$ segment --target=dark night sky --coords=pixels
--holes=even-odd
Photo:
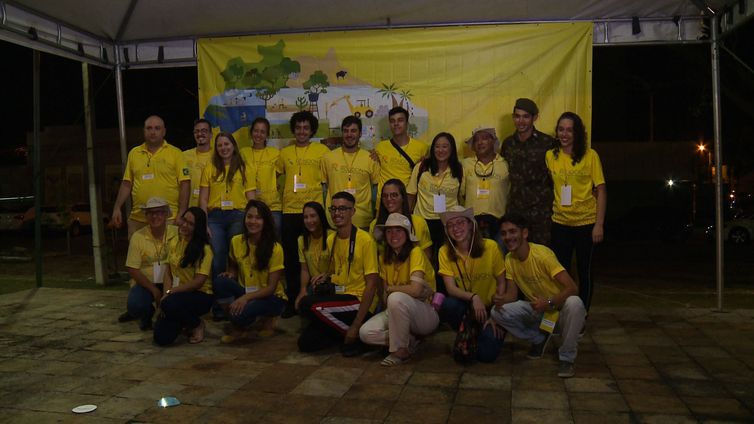
[[[710,49],[708,45],[684,45],[686,46],[595,47],[593,66],[593,141],[601,142],[649,140],[652,131],[656,141],[680,141],[712,138]],[[190,123],[195,119],[198,106],[196,67],[147,70],[127,70],[124,75],[126,121],[130,125],[139,126],[147,114],[158,113],[165,118],[168,129],[168,139],[178,145],[191,142]],[[0,41],[0,51],[4,64],[0,69],[3,90],[2,114],[4,123],[0,127],[0,148],[3,155],[14,147],[25,144],[25,133],[32,130],[32,50]],[[724,51],[721,55],[723,94],[724,135],[726,155],[740,156],[754,162],[750,141],[754,134],[754,77]],[[83,106],[81,90],[81,67],[79,63],[47,54],[42,54],[42,125],[80,125],[83,121]],[[117,119],[114,97],[114,77],[111,71],[92,66],[93,88],[96,92],[96,126],[100,128],[116,127]],[[754,68],[754,22],[751,21],[725,38],[724,44],[750,66]],[[753,169],[754,164],[748,162],[743,168]],[[649,117],[652,104],[654,112],[653,120]]]

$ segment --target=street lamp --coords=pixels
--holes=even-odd
[[[704,156],[706,151],[708,160],[707,169],[707,174],[711,175],[712,164],[711,161],[711,154],[712,154],[711,150],[708,150],[706,144],[705,144],[701,142],[695,147],[697,147],[697,151],[703,156]]]

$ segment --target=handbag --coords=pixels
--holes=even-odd
[[[478,340],[481,329],[481,324],[475,320],[472,303],[467,301],[467,307],[460,324],[456,336],[453,347],[453,357],[456,362],[460,364],[467,365],[476,361],[478,349]],[[460,268],[456,263],[464,290],[468,292]]]

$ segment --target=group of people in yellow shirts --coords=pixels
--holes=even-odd
[[[382,365],[399,365],[412,357],[421,338],[432,333],[442,321],[457,329],[470,319],[479,323],[474,355],[479,361],[495,361],[507,331],[532,343],[529,358],[541,357],[554,330],[562,335],[558,376],[572,377],[578,342],[591,297],[591,249],[602,240],[606,193],[599,156],[587,146],[585,128],[579,116],[566,111],[557,122],[556,141],[533,128],[539,112],[533,100],[519,99],[512,110],[516,132],[501,143],[493,128],[477,128],[466,142],[473,155],[460,160],[455,138],[447,132],[438,133],[429,145],[408,136],[409,111],[397,106],[387,114],[392,136],[370,151],[360,148],[362,121],[353,115],[342,120],[342,146],[333,150],[310,139],[317,133],[318,121],[309,111],[296,112],[289,121],[294,143],[279,150],[266,145],[271,123],[257,117],[249,128],[253,146],[240,148],[231,133],[221,132],[213,138],[210,122],[199,119],[194,126],[195,148],[182,152],[164,141],[165,123],[154,115],[145,121],[145,143],[129,152],[128,163],[112,215],[114,226],[122,225],[121,207],[130,194],[135,206],[127,220],[130,240],[126,265],[133,282],[122,321],[138,318],[141,329],[154,328],[154,341],[163,346],[171,343],[186,329],[190,344],[204,340],[204,316],[214,307],[230,321],[233,329],[221,339],[227,343],[244,336],[253,325],[262,334],[273,332],[276,317],[300,314],[305,323],[297,347],[305,353],[339,344],[345,356],[359,355],[367,345],[383,345],[388,351]],[[549,203],[548,210],[535,210],[530,198],[520,196],[538,189]],[[578,260],[579,287],[568,274],[574,249]],[[553,238],[540,236],[546,227]]]

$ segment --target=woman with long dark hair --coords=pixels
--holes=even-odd
[[[551,246],[561,264],[566,270],[570,269],[572,256],[575,249],[579,281],[579,295],[588,311],[590,306],[593,288],[591,265],[593,246],[604,239],[604,223],[607,198],[605,181],[599,156],[596,152],[587,146],[587,137],[585,127],[581,118],[573,112],[565,112],[559,117],[556,128],[556,136],[560,144],[546,153],[546,163],[553,179],[554,196],[551,235]]]
[[[375,231],[377,225],[381,225],[385,223],[389,215],[393,213],[398,213],[409,218],[412,225],[412,230],[417,239],[418,246],[423,249],[428,259],[433,259],[432,246],[432,241],[426,221],[423,217],[416,215],[410,213],[408,196],[404,183],[397,179],[390,179],[385,182],[382,188],[380,195],[380,201],[376,219],[370,224],[370,231],[379,243],[378,246],[380,252],[384,251],[384,244],[382,239],[380,230]]]
[[[383,311],[374,316],[361,326],[359,333],[361,340],[365,343],[375,345],[388,345],[390,354],[380,363],[384,366],[393,366],[401,364],[409,359],[416,348],[418,338],[431,334],[439,324],[438,314],[429,302],[436,287],[435,282],[434,269],[421,248],[416,244],[418,240],[412,231],[410,219],[399,213],[391,213],[384,224],[377,226],[382,231],[386,246],[380,260],[380,273],[383,283],[384,294],[381,298],[386,299]]]
[[[168,258],[165,277],[164,292],[160,305],[162,314],[154,325],[154,341],[160,345],[169,345],[176,339],[182,328],[190,329],[189,343],[200,343],[204,338],[205,323],[200,317],[209,311],[213,301],[210,273],[213,255],[207,236],[207,218],[203,210],[197,207],[192,207],[184,212],[178,231],[179,235],[168,242]]]
[[[216,277],[220,273],[225,271],[229,244],[232,237],[242,232],[244,216],[243,209],[247,201],[255,197],[256,185],[256,176],[253,167],[247,165],[239,151],[238,144],[231,133],[221,132],[216,136],[214,150],[211,161],[204,169],[200,184],[199,206],[207,213],[210,235],[210,242],[215,255],[212,266],[212,278]]]
[[[243,335],[248,327],[260,318],[264,319],[262,326],[264,332],[271,332],[274,325],[274,318],[280,315],[285,307],[287,299],[282,281],[283,277],[283,250],[277,239],[271,212],[265,203],[257,200],[250,200],[245,207],[243,233],[232,237],[227,271],[221,274],[213,284],[217,300],[228,316],[235,329],[231,334],[223,337],[223,342],[230,342]]]
[[[280,236],[282,229],[282,200],[277,181],[277,163],[280,153],[279,149],[267,145],[270,129],[270,121],[263,117],[256,117],[250,127],[250,134],[253,146],[241,148],[241,153],[246,164],[254,168],[256,175],[256,198],[266,203],[271,210],[278,236]]]
[[[298,254],[301,267],[301,288],[295,302],[296,311],[298,309],[300,300],[309,293],[309,288],[324,278],[328,271],[329,259],[329,250],[327,246],[328,231],[332,230],[328,222],[324,208],[319,202],[307,202],[303,208],[303,215],[304,233],[298,237]]]

